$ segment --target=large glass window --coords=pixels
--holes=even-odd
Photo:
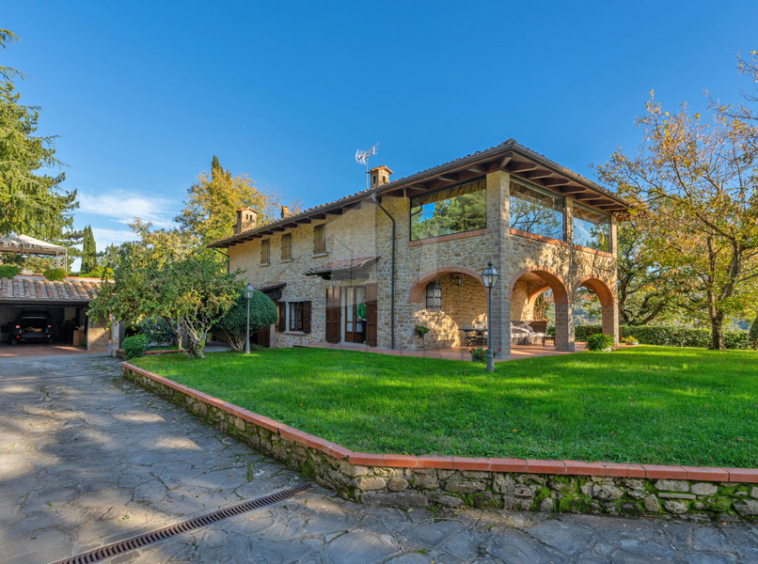
[[[510,226],[515,229],[542,236],[559,240],[564,240],[564,198],[542,189],[524,184],[513,180],[510,185]]]
[[[578,204],[574,204],[573,215],[573,240],[574,244],[602,251],[610,252],[610,216],[604,213],[587,208]]]
[[[411,240],[417,240],[486,228],[486,183],[484,178],[471,182],[411,198]]]

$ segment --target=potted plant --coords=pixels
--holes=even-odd
[[[469,349],[469,351],[472,357],[472,361],[479,362],[486,362],[488,354],[488,350],[482,347],[476,347]],[[501,349],[497,349],[497,351],[493,351],[493,358],[496,358],[498,353]]]
[[[417,325],[414,330],[414,333],[421,338],[422,342],[422,347],[424,351],[426,349],[425,344],[425,335],[431,330],[427,327],[422,325]]]
[[[487,350],[481,347],[478,347],[469,349],[472,359],[472,361],[479,362],[486,362],[487,358]]]
[[[636,346],[640,345],[638,339],[633,336],[629,335],[629,336],[624,337],[623,341],[626,345],[631,346]]]

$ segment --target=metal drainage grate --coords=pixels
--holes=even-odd
[[[285,500],[313,488],[313,484],[307,483],[302,485],[259,498],[173,525],[99,548],[82,554],[58,561],[52,564],[89,564],[99,562],[104,559],[113,557],[201,527]]]

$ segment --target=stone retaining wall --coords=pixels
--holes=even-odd
[[[758,469],[714,468],[558,461],[355,453],[341,446],[246,410],[124,362],[121,367],[125,378],[184,408],[223,432],[298,471],[347,498],[364,503],[409,506],[433,506],[460,507],[465,505],[509,509],[616,515],[663,515],[689,517],[758,519]]]

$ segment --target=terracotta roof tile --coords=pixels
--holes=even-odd
[[[63,281],[50,281],[41,276],[18,275],[12,279],[0,279],[0,300],[78,301],[90,301],[96,294],[101,282],[95,279],[88,279],[68,278]]]

